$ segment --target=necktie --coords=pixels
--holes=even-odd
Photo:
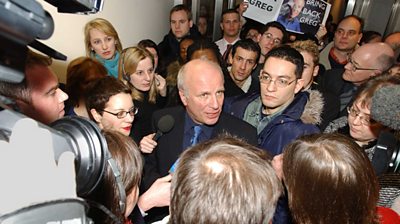
[[[197,144],[198,143],[200,134],[202,130],[201,131],[201,126],[196,125],[195,127],[194,125],[194,133],[190,141],[191,145],[192,146]]]
[[[227,63],[228,63],[228,59],[229,53],[230,53],[232,48],[232,44],[228,44],[227,47],[227,48],[223,55],[223,60]]]

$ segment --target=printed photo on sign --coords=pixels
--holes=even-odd
[[[281,7],[279,15],[277,21],[281,23],[285,26],[288,31],[299,33],[308,33],[313,35],[317,32],[320,25],[325,23],[329,13],[331,5],[325,1],[319,0],[284,0]]]

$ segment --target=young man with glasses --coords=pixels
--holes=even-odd
[[[230,102],[226,102],[225,109],[229,113],[242,119],[257,128],[258,140],[258,146],[266,151],[273,156],[281,154],[285,146],[293,141],[300,136],[319,132],[319,129],[316,125],[316,120],[311,118],[310,114],[313,109],[310,109],[315,102],[311,102],[308,92],[302,91],[303,85],[302,75],[304,63],[302,55],[296,50],[288,46],[283,46],[272,49],[266,56],[266,60],[264,66],[259,75],[260,85],[260,93],[252,93],[243,95],[236,98]],[[290,219],[287,204],[287,199],[282,198],[278,204],[273,220],[273,224],[280,223],[287,223]]]
[[[309,101],[309,96],[308,92],[302,92],[303,84],[302,74],[303,70],[304,62],[302,55],[296,50],[288,46],[282,46],[272,50],[267,54],[265,64],[259,75],[260,85],[260,93],[252,93],[237,97],[230,102],[226,102],[225,109],[231,114],[244,120],[257,128],[259,146],[274,156],[280,154],[285,146],[293,140],[302,135],[306,134],[319,132],[314,119],[302,120],[304,109],[307,103],[314,103]]]

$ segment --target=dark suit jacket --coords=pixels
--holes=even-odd
[[[175,120],[175,124],[171,131],[165,134],[159,138],[157,147],[153,151],[152,153],[147,155],[145,159],[144,174],[142,186],[142,190],[147,190],[157,178],[167,175],[170,168],[178,158],[179,156],[184,150],[182,146],[184,130],[185,114],[186,112],[184,107],[173,107],[171,108],[167,108],[154,112],[152,122],[153,120],[153,127],[155,127],[159,119],[166,114],[170,114]],[[257,145],[257,136],[256,129],[249,124],[229,114],[221,113],[219,121],[215,124],[211,138],[217,137],[219,134],[226,133],[236,136],[245,140],[252,145]]]

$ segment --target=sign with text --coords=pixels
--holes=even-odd
[[[244,16],[262,23],[265,24],[271,21],[277,21],[284,25],[288,31],[299,33],[309,33],[314,35],[317,32],[320,25],[325,23],[330,11],[331,6],[332,5],[322,0],[249,0],[249,6],[244,15]]]
[[[325,25],[325,23],[328,17],[331,8],[331,4],[321,0],[305,0],[305,5],[303,9],[301,15],[300,13],[299,18],[301,29],[301,33],[305,33],[316,34],[321,24]]]
[[[246,11],[244,12],[243,16],[257,21],[263,24],[276,20],[279,14],[281,6],[283,2],[283,0],[248,0],[248,7]]]

